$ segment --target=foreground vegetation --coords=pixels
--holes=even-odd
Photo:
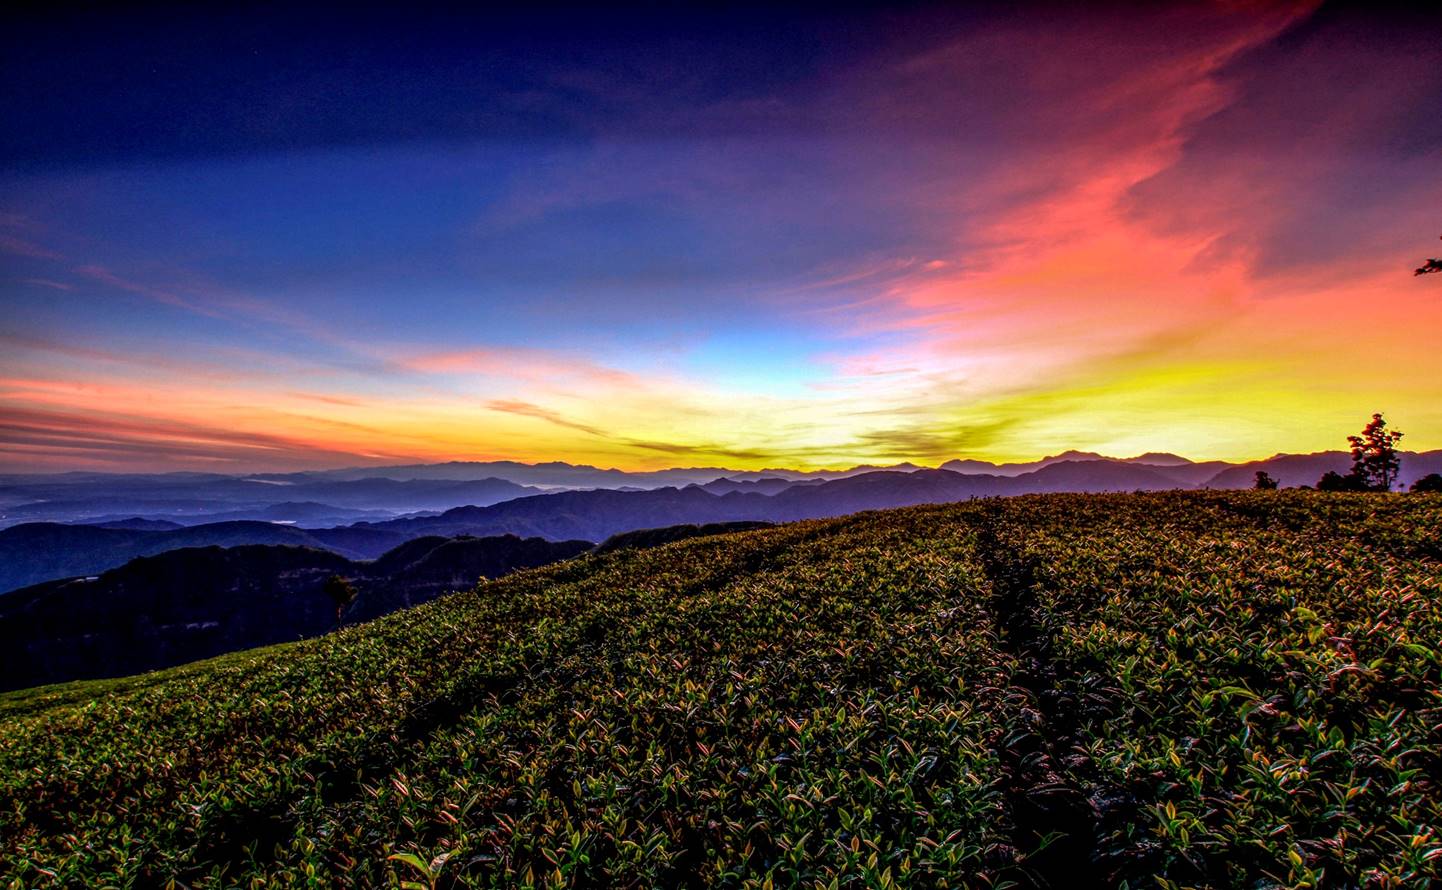
[[[1259,492],[1030,497],[873,513],[597,556],[517,575],[337,634],[126,680],[53,687],[0,697],[0,870],[15,886],[219,887],[685,885],[847,887],[1052,885],[1421,886],[1442,868],[1442,497]]]

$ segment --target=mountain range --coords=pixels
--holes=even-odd
[[[372,559],[409,539],[405,535],[378,529],[342,527],[309,530],[267,522],[237,521],[164,529],[133,527],[134,523],[109,523],[99,526],[50,523],[28,523],[0,530],[0,592],[52,579],[94,575],[143,556],[152,556],[173,550],[198,547],[230,547],[246,545],[288,545],[328,551],[350,559]]]
[[[320,527],[264,521],[229,521],[179,527],[157,527],[156,517],[140,517],[97,524],[24,523],[0,530],[0,591],[62,577],[94,575],[134,559],[183,547],[287,544],[327,550],[351,559],[371,559],[400,544],[421,537],[520,535],[556,541],[574,539],[599,542],[618,533],[673,525],[736,522],[778,522],[835,516],[864,510],[1018,494],[1250,487],[1256,472],[1263,469],[1286,486],[1314,483],[1325,471],[1346,471],[1351,459],[1343,452],[1280,456],[1248,464],[1194,463],[1172,455],[1147,455],[1122,461],[1074,452],[1031,463],[992,466],[995,472],[977,473],[973,462],[952,462],[940,469],[911,468],[849,472],[832,477],[802,474],[800,479],[741,472],[683,486],[573,489],[542,493],[509,480],[490,479],[484,490],[496,495],[509,491],[517,496],[434,511]],[[1403,455],[1402,483],[1442,469],[1442,451]],[[206,477],[197,484],[222,485],[236,481]],[[374,480],[331,481],[316,484],[368,484]]]
[[[228,520],[251,520],[312,525],[342,524],[369,518],[386,518],[409,513],[441,510],[464,504],[489,504],[546,490],[494,477],[478,479],[394,479],[379,476],[353,480],[321,478],[269,478],[176,473],[149,475],[70,474],[39,476],[0,476],[0,526],[35,521],[94,523],[140,517],[191,525]]]
[[[229,475],[196,473],[136,474],[79,473],[0,476],[0,528],[31,522],[108,524],[141,518],[191,526],[227,521],[258,521],[319,528],[432,514],[461,506],[484,506],[555,491],[601,489],[628,491],[699,485],[718,495],[733,491],[773,495],[796,484],[816,485],[878,472],[914,472],[926,469],[909,463],[815,471],[780,469],[740,471],[709,467],[633,472],[557,462],[534,464],[493,461],[355,468],[280,474]],[[997,464],[974,460],[951,460],[939,468],[968,476],[1020,478],[1058,464],[1119,465],[1136,469],[1135,481],[1122,487],[1242,488],[1250,486],[1256,470],[1266,470],[1286,486],[1313,484],[1327,470],[1346,472],[1351,462],[1342,450],[1305,455],[1283,455],[1239,465],[1220,461],[1194,462],[1173,454],[1150,453],[1120,460],[1090,452],[1069,451],[1035,461]],[[1402,455],[1403,483],[1442,467],[1441,452]]]

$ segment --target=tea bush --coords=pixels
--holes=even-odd
[[[871,513],[606,554],[515,575],[316,640],[247,652],[140,677],[25,691],[0,697],[0,867],[10,887],[664,886],[987,887],[1094,883],[1135,886],[1421,886],[1442,863],[1442,677],[1441,498],[1248,492],[1098,496],[1040,496]]]

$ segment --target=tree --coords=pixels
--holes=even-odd
[[[1414,275],[1419,276],[1432,273],[1442,272],[1442,259],[1434,258],[1430,258],[1420,267],[1416,269]]]
[[[1378,412],[1367,425],[1360,436],[1349,436],[1353,465],[1352,473],[1362,482],[1365,490],[1390,491],[1400,469],[1400,462],[1395,445],[1405,434],[1386,430],[1386,422]]]
[[[336,621],[340,623],[344,610],[356,599],[356,590],[350,580],[339,575],[333,575],[325,581],[325,591],[335,604],[336,608]]]
[[[1426,475],[1415,481],[1409,490],[1414,493],[1442,493],[1442,474],[1434,472]]]
[[[1318,491],[1343,492],[1367,491],[1365,482],[1353,472],[1345,475],[1332,471],[1327,471],[1319,480],[1316,487]]]
[[[1259,470],[1255,475],[1255,479],[1254,488],[1260,490],[1276,490],[1279,485],[1277,480],[1270,476],[1267,472]]]

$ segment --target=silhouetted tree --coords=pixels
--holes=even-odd
[[[1442,493],[1442,474],[1436,473],[1430,473],[1420,478],[1410,487],[1410,491],[1416,493]]]
[[[336,608],[336,621],[340,622],[343,612],[356,598],[356,590],[350,580],[338,575],[332,575],[325,583],[325,591],[335,604]]]
[[[1258,470],[1255,475],[1254,488],[1260,490],[1276,490],[1278,487],[1278,481],[1269,475],[1267,472]]]
[[[1414,274],[1418,276],[1433,273],[1442,272],[1442,259],[1434,258],[1430,258],[1420,267],[1416,269]]]
[[[1349,436],[1353,465],[1352,474],[1361,480],[1366,490],[1390,491],[1400,469],[1400,462],[1395,445],[1405,434],[1386,430],[1386,422],[1378,412],[1367,425],[1360,436]]]
[[[1319,480],[1316,487],[1318,491],[1343,492],[1367,491],[1366,483],[1353,472],[1345,475],[1332,471],[1327,471]]]

